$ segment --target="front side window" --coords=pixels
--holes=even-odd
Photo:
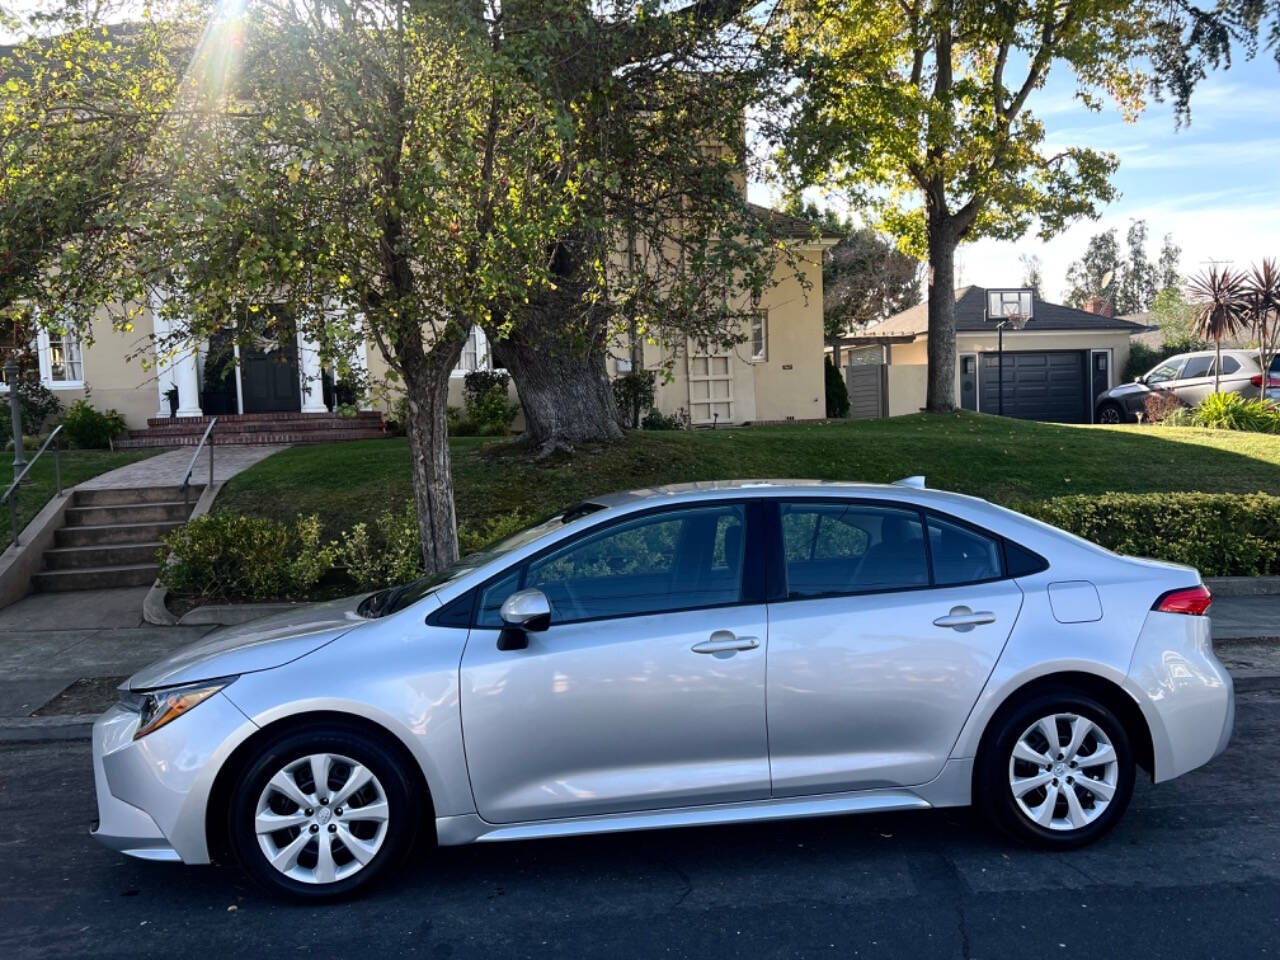
[[[483,592],[480,602],[480,626],[499,626],[497,613],[504,599],[517,589],[537,588],[548,596],[554,625],[593,619],[640,615],[736,603],[740,600],[746,510],[740,503],[666,511],[615,524],[597,533],[590,533],[502,577]]]
[[[781,516],[788,598],[798,598],[912,588],[929,585],[928,565],[919,513],[910,510],[850,503],[799,503],[782,503]]]
[[[1146,375],[1145,379],[1148,384],[1154,384],[1176,379],[1185,359],[1180,357],[1165,362],[1160,364]]]

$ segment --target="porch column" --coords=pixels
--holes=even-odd
[[[301,413],[324,413],[328,412],[323,399],[323,382],[319,346],[299,328],[297,337],[301,394]]]
[[[173,376],[178,389],[178,417],[198,417],[203,415],[199,395],[199,383],[197,363],[197,345],[193,342],[183,344],[180,353],[173,364]]]
[[[162,315],[163,297],[157,292],[153,291],[150,297],[150,306],[153,322],[153,341],[156,358],[156,374],[159,403],[156,418],[168,418],[171,413],[168,398],[168,392],[174,385],[173,367],[168,360],[164,358],[165,346],[170,330],[167,318]]]
[[[353,367],[363,375],[363,379],[370,388],[373,386],[369,381],[368,354],[368,341],[367,336],[362,336],[353,357]],[[363,411],[375,411],[379,410],[371,389],[362,395],[359,409]],[[363,322],[359,327],[363,333],[364,327]]]

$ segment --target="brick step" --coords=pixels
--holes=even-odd
[[[311,421],[275,421],[226,425],[218,424],[210,436],[215,437],[233,433],[260,433],[305,432],[329,430],[380,430],[378,422],[352,419],[334,419]],[[202,437],[203,429],[192,429],[187,426],[167,424],[130,431],[130,438],[156,436],[183,436]]]
[[[40,571],[32,576],[34,590],[44,592],[58,592],[149,585],[154,582],[158,569],[156,563],[120,566],[90,567],[73,569]]]
[[[73,502],[76,507],[129,505],[162,502],[175,502],[183,499],[183,493],[179,485],[142,488],[125,488],[81,489],[75,491]],[[198,499],[204,487],[193,485],[190,488],[190,498],[192,502]]]
[[[387,436],[379,429],[366,430],[352,430],[300,431],[276,433],[244,433],[222,434],[211,437],[210,442],[219,446],[265,444],[290,444],[336,442],[369,439],[379,439]],[[192,447],[199,443],[200,435],[151,437],[144,433],[142,436],[116,441],[116,449]]]
[[[46,551],[44,555],[45,567],[49,570],[64,570],[144,565],[155,563],[157,553],[164,545],[158,541],[146,542],[55,548]]]
[[[93,547],[120,544],[154,543],[160,540],[173,530],[182,526],[184,521],[167,521],[62,527],[54,532],[55,548]]]
[[[219,425],[227,424],[232,425],[252,423],[291,421],[360,420],[381,423],[382,414],[377,411],[361,411],[351,418],[327,412],[321,413],[308,413],[284,411],[274,413],[232,414],[216,415]],[[183,425],[202,432],[214,416],[167,418],[150,418],[146,421],[149,427],[156,427],[168,425]]]
[[[67,527],[130,524],[150,522],[185,521],[189,516],[194,504],[181,501],[158,502],[104,506],[70,507],[65,513]]]

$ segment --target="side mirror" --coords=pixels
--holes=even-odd
[[[498,638],[498,649],[505,651],[528,648],[528,633],[544,631],[551,625],[551,611],[548,599],[539,589],[525,589],[510,595],[499,610],[504,626]]]
[[[1146,380],[1145,376],[1139,375],[1134,378],[1133,382],[1139,384],[1145,384]]]

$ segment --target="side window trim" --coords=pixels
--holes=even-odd
[[[743,561],[739,576],[739,600],[729,602],[648,612],[641,614],[619,614],[573,620],[572,624],[618,619],[634,616],[650,616],[763,603],[763,599],[753,599],[747,596],[747,580],[753,552],[762,554],[757,563],[764,564],[764,555],[759,548],[753,550],[752,543],[754,538],[751,531],[752,505],[761,503],[759,498],[734,497],[722,499],[689,501],[675,505],[667,504],[620,515],[577,532],[570,537],[549,545],[492,575],[472,589],[475,593],[469,628],[493,630],[498,628],[479,624],[478,619],[484,592],[519,569],[518,590],[525,587],[530,567],[545,556],[603,532],[614,526],[662,513],[675,513],[682,510],[739,505],[743,506],[744,530]]]

